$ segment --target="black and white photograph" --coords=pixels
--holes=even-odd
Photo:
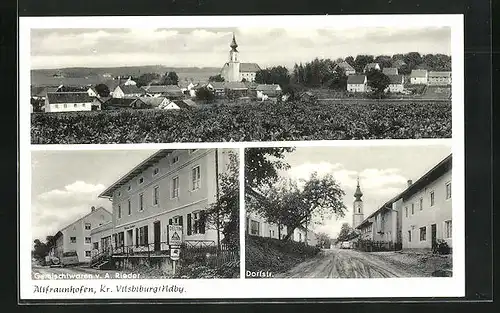
[[[304,24],[300,27],[269,27],[259,26],[215,28],[48,28],[30,29],[31,144],[104,144],[129,143],[221,142],[390,139],[452,138],[452,62],[451,27],[427,26],[423,23],[415,26],[367,27],[359,26],[315,27]]]
[[[452,141],[446,140],[441,144],[422,146],[329,147],[245,148],[246,262],[245,274],[247,278],[380,278],[403,277],[449,277],[453,275],[452,248]]]
[[[68,151],[32,151],[32,279],[139,279],[194,278],[235,278],[240,276],[239,237],[239,170],[237,149],[164,149],[160,150],[90,150]]]

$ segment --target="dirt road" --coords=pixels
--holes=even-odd
[[[327,250],[323,250],[315,257],[296,266],[284,274],[280,274],[273,276],[279,278],[375,278],[398,277],[409,277],[414,275],[403,268],[399,268],[371,254],[348,249],[331,249]]]

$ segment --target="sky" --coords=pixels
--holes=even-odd
[[[383,146],[361,147],[298,147],[295,151],[288,154],[284,160],[291,166],[289,170],[280,172],[281,176],[297,179],[307,179],[315,171],[321,176],[331,174],[346,194],[342,200],[348,210],[343,218],[325,220],[322,225],[315,225],[313,229],[316,232],[325,232],[332,238],[336,238],[342,224],[346,222],[352,225],[352,208],[357,180],[359,175],[360,187],[363,194],[364,219],[408,186],[406,181],[410,180],[414,182],[451,153],[451,140],[445,139],[437,145],[415,146]]]
[[[221,67],[228,59],[229,46],[233,33],[235,34],[241,62],[256,62],[263,68],[270,66],[281,65],[289,67],[296,63],[309,61],[317,57],[334,59],[358,54],[389,55],[416,51],[422,54],[433,53],[441,53],[451,55],[451,31],[449,27],[392,28],[366,28],[362,27],[343,29],[308,28],[306,24],[300,28],[238,28],[146,29],[142,28],[128,29],[31,29],[31,65],[33,69],[50,69],[68,67],[105,67],[151,65],[161,65],[176,67]]]
[[[98,151],[80,150],[78,151],[32,151],[32,180],[31,203],[32,227],[32,240],[38,238],[44,242],[47,235],[53,235],[59,230],[89,213],[92,206],[98,207],[102,206],[111,212],[112,208],[110,200],[104,199],[99,199],[98,195],[135,166],[154,153],[157,150],[131,150],[127,151],[113,150],[102,150]]]

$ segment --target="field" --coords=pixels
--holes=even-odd
[[[208,107],[192,110],[139,110],[79,112],[65,113],[34,113],[31,117],[31,140],[33,144],[144,143],[195,142],[262,141],[329,140],[394,139],[451,138],[451,102],[385,102],[379,103],[375,102],[345,103],[323,103],[319,104],[297,103],[229,105]]]

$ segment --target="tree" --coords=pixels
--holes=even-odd
[[[177,85],[179,80],[178,76],[176,72],[168,72],[164,75],[163,84],[166,85]]]
[[[160,75],[157,73],[145,73],[136,78],[132,79],[136,82],[136,86],[139,87],[150,85],[153,82],[160,79]]]
[[[330,237],[327,233],[322,232],[318,232],[316,236],[317,236],[318,244],[320,247],[325,248],[330,247],[331,242],[331,238]]]
[[[404,55],[404,59],[403,59],[407,66],[408,71],[411,72],[411,70],[415,69],[416,66],[422,63],[422,58],[419,52],[411,52]]]
[[[100,97],[109,97],[110,93],[109,87],[107,85],[100,83],[102,84],[97,84],[95,87],[96,92],[97,92]]]
[[[269,186],[275,183],[278,179],[278,170],[285,170],[289,169],[289,164],[283,161],[286,154],[295,150],[295,148],[287,147],[282,148],[257,148],[245,149],[245,185],[252,190],[258,190],[263,186]]]
[[[380,97],[384,94],[386,89],[389,85],[390,83],[390,79],[388,76],[377,70],[370,70],[367,74],[368,85],[373,89],[375,95],[379,97]]]
[[[34,245],[32,253],[34,257],[38,259],[42,259],[46,257],[44,256],[47,256],[49,249],[48,249],[46,244],[37,239],[34,240]]]
[[[229,160],[230,160],[227,171],[219,174],[219,192],[216,202],[210,205],[206,211],[205,217],[209,225],[213,226],[224,235],[224,242],[228,244],[231,248],[238,249],[239,247],[239,164],[237,156],[233,153],[229,153]]]
[[[215,99],[215,94],[209,89],[205,86],[196,90],[195,95],[196,93],[196,98],[199,100],[209,102],[213,102]]]
[[[354,57],[350,56],[347,57],[343,60],[349,64],[349,65],[353,66],[355,63],[355,61]]]
[[[346,208],[342,201],[342,197],[346,195],[331,175],[326,175],[320,178],[317,173],[313,173],[308,180],[291,181],[293,180],[284,181],[269,187],[265,193],[266,197],[260,200],[259,204],[253,209],[268,221],[280,225],[286,226],[287,230],[287,234],[282,240],[288,240],[292,235],[294,230],[307,222],[313,221],[314,218],[322,220],[330,218],[334,215],[337,217],[344,217]]]
[[[392,67],[392,61],[391,56],[384,55],[380,55],[375,58],[374,62],[378,63],[382,69],[383,68]]]
[[[354,230],[353,229],[348,223],[343,223],[341,227],[341,229],[337,238],[338,241],[345,241],[349,240],[350,237]]]
[[[371,55],[357,55],[354,61],[354,64],[352,65],[356,71],[356,72],[360,73],[364,71],[365,66],[369,63],[373,63],[374,61],[374,57]]]
[[[209,78],[209,82],[223,82],[226,80],[220,75],[222,74],[217,74],[219,75],[211,76]]]
[[[336,90],[346,90],[347,84],[347,74],[346,76],[345,71],[342,67],[338,66],[333,73],[333,74],[330,80],[328,81],[327,86],[328,88]]]

